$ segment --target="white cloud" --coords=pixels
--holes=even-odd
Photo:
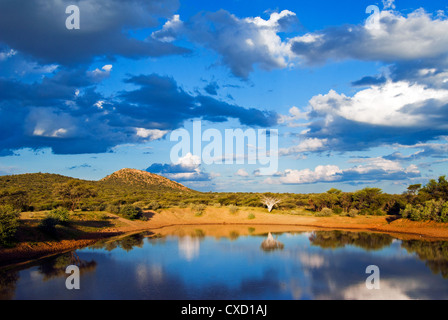
[[[395,9],[396,7],[394,2],[396,1],[394,0],[382,0],[384,10],[391,9]]]
[[[17,51],[16,51],[12,49],[8,50],[10,51],[2,52],[0,52],[0,61],[3,61],[17,54]]]
[[[314,170],[306,169],[300,170],[288,169],[283,172],[281,177],[277,178],[269,178],[264,181],[268,184],[307,184],[321,182],[327,182],[362,181],[391,180],[405,180],[411,178],[421,176],[417,166],[413,165],[403,168],[398,162],[385,159],[378,157],[379,158],[356,159],[351,161],[359,165],[345,169],[341,169],[335,165],[323,165],[317,166]]]
[[[199,167],[201,163],[201,160],[199,156],[193,155],[192,153],[188,153],[183,157],[179,158],[178,162],[175,164],[187,168],[194,169]]]
[[[343,94],[339,94],[332,90],[327,94],[315,96],[310,101],[311,108],[316,112],[327,116],[327,121],[331,121],[331,116],[336,115],[352,121],[371,124],[398,127],[411,127],[426,126],[428,114],[424,111],[429,102],[443,105],[448,103],[448,90],[427,88],[428,87],[418,84],[412,84],[405,82],[395,82],[388,81],[385,85],[373,86],[367,89],[359,91],[352,97],[348,97]],[[413,105],[412,113],[408,108]]]
[[[248,177],[249,175],[245,169],[240,169],[234,174],[241,177]]]
[[[367,289],[365,282],[350,286],[344,289],[342,293],[344,300],[412,300],[408,292],[410,292],[422,287],[422,284],[416,281],[410,280],[405,281],[392,279],[391,280],[387,279],[383,280],[383,278],[380,283],[380,290],[374,290],[376,289],[371,290]]]
[[[298,144],[298,145],[287,148],[283,148],[279,150],[279,155],[284,155],[297,154],[309,152],[314,152],[323,151],[325,150],[328,139],[309,138],[302,141]]]
[[[165,130],[151,129],[139,128],[135,128],[136,130],[136,135],[143,138],[149,138],[150,141],[157,140],[162,138],[169,132]]]
[[[325,166],[317,166],[314,171],[308,169],[300,170],[286,169],[283,176],[277,179],[269,178],[265,179],[265,183],[272,184],[303,184],[319,182],[328,182],[338,180],[341,178],[337,174],[342,174],[342,170],[338,166],[330,165]]]
[[[105,78],[109,77],[113,67],[112,65],[108,64],[109,65],[104,65],[101,69],[101,70],[97,68],[95,70],[91,71],[88,72],[88,75],[93,79],[96,81],[100,81]]]
[[[289,109],[289,115],[281,115],[279,118],[279,124],[283,124],[285,123],[290,127],[304,126],[302,125],[304,124],[297,124],[293,122],[295,121],[307,119],[308,119],[308,112],[303,112],[298,108],[295,106]]]
[[[161,30],[153,32],[151,36],[154,38],[164,42],[171,42],[175,40],[178,33],[182,31],[183,25],[184,27],[183,21],[180,20],[180,15],[173,15],[173,17],[167,21],[164,25]]]
[[[446,57],[448,50],[448,20],[440,18],[433,18],[431,14],[419,9],[405,16],[397,12],[386,10],[380,12],[380,28],[366,28],[361,25],[342,26],[296,37],[291,40],[292,46],[292,51],[305,61],[311,63],[324,61],[330,59],[352,59],[391,62],[403,60],[410,60]]]
[[[291,52],[289,40],[283,41],[278,33],[295,24],[297,20],[296,14],[287,10],[271,13],[268,20],[258,17],[239,18],[223,9],[216,12],[207,12],[197,15],[187,22],[182,22],[179,17],[175,16],[164,25],[162,29],[151,34],[154,38],[164,41],[171,41],[184,35],[191,40],[215,51],[222,56],[221,62],[229,67],[236,76],[246,79],[256,65],[265,70],[284,68],[290,66],[294,57]]]

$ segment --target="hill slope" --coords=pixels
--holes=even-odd
[[[152,189],[161,191],[163,189],[173,191],[184,191],[188,192],[192,190],[179,183],[176,182],[162,176],[144,171],[133,169],[122,169],[100,180],[100,182],[117,185],[136,187],[147,189]]]
[[[53,192],[57,186],[72,180],[76,180],[91,189],[96,196],[83,200],[80,207],[89,210],[102,210],[107,204],[117,204],[134,203],[140,201],[163,200],[170,199],[173,201],[180,201],[188,194],[194,195],[198,193],[178,183],[161,176],[143,171],[132,169],[122,169],[98,181],[90,181],[73,178],[56,174],[40,173],[34,173],[5,176],[0,176],[0,204],[6,204],[21,203],[26,210],[49,210],[63,204],[63,199],[57,196]]]

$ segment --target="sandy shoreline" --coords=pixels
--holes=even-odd
[[[265,234],[269,232],[315,231],[322,230],[341,230],[345,231],[385,233],[402,240],[409,240],[414,239],[431,241],[442,240],[448,240],[448,224],[429,222],[414,222],[393,217],[359,216],[354,218],[338,216],[327,217],[302,216],[277,213],[272,214],[256,209],[241,210],[234,214],[229,213],[227,208],[208,208],[202,216],[198,217],[189,209],[174,208],[164,210],[158,213],[152,212],[148,221],[130,221],[111,214],[114,220],[110,227],[85,234],[81,239],[73,240],[48,241],[33,243],[19,243],[16,247],[8,249],[0,249],[0,266],[11,266],[88,246],[100,240],[141,231],[152,231],[163,236],[188,234],[199,227],[206,230],[206,234],[218,237],[224,237],[235,233],[240,235],[257,234]],[[248,219],[248,214],[255,214],[255,219]]]

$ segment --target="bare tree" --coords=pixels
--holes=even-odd
[[[274,206],[282,201],[281,200],[281,199],[273,197],[263,196],[261,200],[262,203],[267,206],[269,212],[271,212],[272,211]]]

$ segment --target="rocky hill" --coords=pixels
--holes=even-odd
[[[124,186],[137,187],[145,189],[153,189],[160,190],[165,189],[173,191],[193,191],[181,184],[159,175],[151,173],[144,171],[133,169],[121,169],[104,178],[100,180],[100,182]]]

